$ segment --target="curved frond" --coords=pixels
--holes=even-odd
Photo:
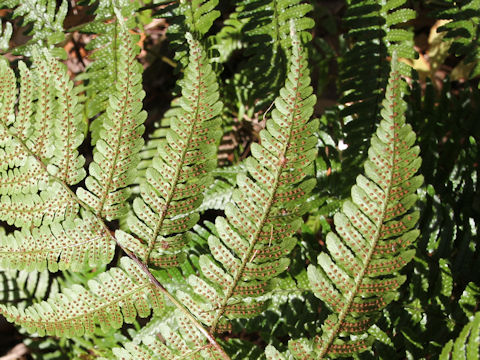
[[[136,47],[131,36],[124,28],[119,38],[120,43],[119,56],[119,77],[115,85],[115,90],[110,96],[106,113],[100,132],[100,138],[96,143],[94,150],[94,160],[89,167],[89,175],[85,181],[88,191],[82,188],[77,189],[77,196],[90,206],[94,213],[109,220],[116,219],[128,212],[128,205],[126,201],[130,193],[127,187],[134,181],[136,174],[135,169],[139,160],[138,154],[143,144],[142,134],[144,130],[143,123],[147,115],[142,109],[142,100],[144,96],[141,80],[142,67],[135,59]]]
[[[26,228],[7,235],[0,235],[0,266],[6,268],[32,271],[36,270],[41,271],[47,268],[51,272],[69,269],[75,271],[81,271],[87,266],[91,267],[110,262],[114,255],[115,243],[100,223],[98,219],[91,214],[85,212],[83,219],[77,218],[60,223],[55,223],[31,229]]]
[[[180,106],[170,120],[170,128],[166,133],[166,139],[159,144],[157,156],[153,159],[150,167],[146,170],[145,181],[141,186],[141,198],[134,199],[133,208],[136,216],[131,216],[128,220],[129,228],[142,240],[142,244],[125,233],[119,232],[119,239],[146,261],[158,266],[166,267],[178,264],[180,252],[184,245],[183,233],[195,225],[199,217],[195,210],[202,202],[202,193],[213,179],[208,173],[215,167],[217,146],[220,135],[220,113],[223,105],[219,100],[218,86],[215,74],[210,66],[205,52],[198,42],[188,33],[187,38],[190,45],[190,58],[182,84],[182,96],[179,100]]]
[[[328,253],[321,253],[318,257],[318,266],[308,265],[308,275],[311,286],[316,296],[323,300],[332,313],[325,321],[322,335],[314,340],[315,354],[312,358],[318,359],[328,356],[344,356],[367,349],[370,343],[366,333],[385,306],[393,300],[395,292],[406,278],[397,273],[413,258],[415,251],[410,249],[418,236],[418,231],[414,230],[419,214],[411,210],[417,198],[415,192],[422,183],[424,178],[415,175],[420,166],[419,147],[414,145],[415,135],[410,126],[406,124],[404,115],[406,104],[402,98],[402,88],[395,58],[392,62],[392,70],[383,105],[382,115],[383,119],[371,141],[369,157],[364,166],[365,174],[357,177],[357,184],[352,187],[351,198],[344,203],[341,211],[334,216],[336,233],[330,232],[325,240]],[[303,357],[302,342],[290,342],[290,349],[294,355]]]
[[[227,318],[252,317],[262,312],[266,303],[255,298],[268,292],[268,281],[284,271],[289,263],[288,255],[297,241],[292,237],[301,224],[300,216],[306,211],[302,204],[315,184],[315,179],[304,180],[311,170],[311,163],[317,154],[314,145],[318,142],[313,134],[318,126],[318,121],[310,121],[315,100],[310,83],[306,57],[298,41],[294,40],[291,68],[285,85],[275,102],[276,106],[272,113],[272,118],[267,121],[267,128],[260,133],[261,144],[252,144],[252,156],[246,160],[247,174],[238,174],[232,203],[227,204],[225,211],[227,218],[218,217],[215,224],[219,236],[209,236],[208,242],[213,258],[202,254],[198,262],[204,277],[192,276],[188,279],[193,293],[178,291],[177,296],[202,322],[210,326],[213,332],[228,326]]]
[[[163,311],[163,299],[158,290],[141,269],[131,260],[125,257],[121,259],[121,267],[108,270],[88,282],[89,290],[79,285],[73,285],[45,301],[37,303],[24,309],[17,309],[16,307],[0,304],[0,313],[8,320],[22,326],[31,333],[37,332],[40,336],[47,334],[57,336],[77,336],[94,333],[97,324],[104,330],[121,328],[123,322],[130,323],[134,321],[137,315],[141,317],[146,317],[150,315],[152,308],[155,313]]]

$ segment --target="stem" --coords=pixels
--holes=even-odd
[[[219,352],[223,359],[227,360],[231,360],[229,356],[225,352],[215,339],[196,319],[182,304],[165,289],[149,270],[147,266],[143,262],[139,260],[137,256],[124,247],[119,243],[117,243],[128,256],[146,273],[152,283],[178,308],[182,311],[185,315],[193,324],[208,340],[213,347]]]
[[[103,218],[96,214],[92,214],[97,218],[101,225],[110,236],[125,253],[129,257],[143,270],[150,280],[158,289],[162,293],[178,308],[207,339],[210,343],[219,353],[224,360],[231,360],[229,357],[215,339],[195,318],[190,312],[163,287],[150,271],[147,266],[139,260],[137,256],[122,246],[117,240],[103,220]],[[0,123],[11,137],[20,143],[27,154],[35,158],[45,172],[50,176],[52,180],[59,183],[79,205],[91,213],[90,207],[80,199],[77,196],[64,181],[56,176],[49,173],[45,164],[40,160],[36,154],[31,151],[28,147],[18,136],[11,134],[8,127],[2,122]]]

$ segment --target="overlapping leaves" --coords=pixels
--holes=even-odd
[[[142,67],[135,59],[136,47],[130,34],[124,27],[119,38],[120,43],[119,58],[119,69],[117,82],[114,84],[116,89],[110,97],[106,111],[106,116],[101,125],[100,136],[94,149],[93,160],[89,167],[89,174],[85,182],[88,191],[82,188],[78,189],[77,193],[79,198],[91,207],[93,212],[99,216],[109,219],[116,219],[126,214],[129,208],[126,200],[130,194],[128,187],[135,178],[135,168],[139,161],[139,152],[143,144],[142,135],[144,131],[143,123],[146,117],[146,112],[142,111],[142,100],[144,96],[141,80]]]
[[[75,184],[84,177],[83,158],[76,149],[83,140],[81,113],[81,108],[65,69],[47,54],[37,53],[34,63],[34,70],[29,70],[23,63],[19,64],[21,78],[20,93],[16,107],[17,94],[16,81],[13,72],[3,60],[0,64],[1,70],[0,80],[2,104],[0,119],[0,219],[18,227],[53,223],[74,217],[78,211],[78,205],[63,184]]]
[[[209,172],[215,168],[217,144],[220,136],[220,113],[223,105],[219,100],[218,86],[215,75],[200,44],[187,34],[190,47],[190,58],[182,84],[182,96],[179,100],[179,106],[170,118],[170,128],[166,133],[166,139],[158,145],[158,155],[154,157],[145,174],[145,180],[140,187],[141,197],[135,199],[133,205],[135,215],[128,218],[129,229],[139,237],[142,242],[121,231],[117,232],[117,237],[144,260],[154,265],[165,267],[178,265],[185,240],[183,234],[198,222],[199,215],[195,210],[202,202],[202,193],[212,180]]]
[[[216,219],[217,236],[209,236],[208,243],[213,258],[203,254],[198,261],[203,276],[189,276],[189,282],[193,292],[178,291],[177,296],[203,323],[210,326],[212,332],[228,328],[228,319],[240,317],[252,317],[262,312],[266,304],[260,297],[268,293],[269,280],[277,276],[285,270],[289,263],[287,256],[297,242],[293,236],[301,223],[299,216],[307,210],[303,203],[314,185],[316,180],[305,178],[311,173],[317,139],[313,134],[318,125],[318,121],[310,121],[315,100],[310,83],[306,54],[302,51],[298,40],[294,40],[290,69],[286,83],[275,103],[275,107],[265,129],[260,134],[261,144],[252,144],[252,156],[246,160],[247,174],[237,175],[237,187],[233,194],[233,202],[225,206],[226,218],[220,217]]]

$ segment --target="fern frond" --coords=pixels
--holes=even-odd
[[[438,18],[452,20],[447,23],[438,29],[439,32],[446,32],[443,40],[452,41],[449,49],[457,56],[465,56],[464,63],[478,63],[480,59],[480,1],[476,0],[465,0],[460,2],[455,6],[451,6],[438,14]],[[475,76],[480,72],[477,64],[472,75]]]
[[[444,346],[439,358],[439,360],[467,360],[480,358],[480,348],[479,344],[480,330],[480,312],[477,312],[467,325],[463,328],[459,336],[455,340],[451,340]]]
[[[95,36],[86,46],[86,50],[90,51],[89,60],[93,61],[87,67],[84,72],[78,75],[76,79],[83,81],[85,91],[87,96],[86,103],[86,113],[88,118],[92,118],[100,114],[100,116],[93,121],[91,126],[92,132],[92,144],[96,144],[102,124],[106,115],[105,111],[108,105],[108,99],[116,90],[114,85],[118,80],[119,74],[121,70],[120,59],[120,52],[122,27],[115,11],[116,8],[124,18],[129,20],[124,21],[124,26],[128,29],[132,29],[135,25],[135,9],[139,6],[134,2],[123,0],[101,0],[96,3],[95,20],[86,24],[79,29],[80,33],[95,34]]]
[[[32,36],[32,40],[25,46],[15,51],[18,53],[29,52],[33,49],[32,45],[41,43],[44,48],[50,48],[51,52],[61,56],[64,52],[63,49],[52,49],[52,45],[59,43],[65,39],[63,23],[68,10],[68,1],[62,0],[57,9],[57,0],[28,0],[24,1],[14,0],[0,0],[0,8],[8,8],[13,9],[13,18],[21,17],[24,23],[31,25],[28,34]]]
[[[66,79],[66,70],[48,55],[37,53],[34,62],[36,68],[29,71],[21,61],[19,67],[22,80],[17,114],[15,114],[15,104],[17,95],[16,82],[13,72],[4,61],[0,61],[0,84],[2,96],[0,114],[0,184],[0,204],[0,219],[19,227],[52,223],[73,217],[78,211],[78,204],[70,193],[60,182],[61,180],[48,172],[46,167],[50,166],[64,172],[71,179],[78,181],[83,177],[83,158],[77,155],[76,149],[83,138],[78,117],[70,119],[66,125],[70,131],[61,138],[55,139],[54,127],[58,126],[60,130],[65,128],[59,122],[66,119],[57,111],[65,111],[72,115],[77,115],[76,97],[68,90],[72,83],[66,82],[62,86],[62,81]],[[61,150],[54,155],[53,147],[55,143],[60,146],[68,144],[69,154],[64,156],[70,159],[67,163],[72,164],[66,173],[60,156]],[[70,102],[57,107],[54,102],[68,99]],[[60,89],[54,89],[57,83]],[[34,86],[36,78],[38,86]],[[56,76],[52,76],[55,70]]]
[[[178,359],[205,360],[216,360],[224,359],[197,329],[191,327],[189,320],[182,314],[176,311],[174,315],[176,322],[175,326],[170,326],[163,323],[159,326],[160,334],[165,341],[162,342],[152,336],[145,336],[142,340],[142,344],[137,344],[133,342],[126,343],[123,348],[114,348],[112,352],[116,355],[117,359],[136,359],[140,358],[145,359],[180,360]]]
[[[318,121],[309,121],[316,100],[311,88],[305,53],[301,49],[299,41],[294,39],[291,66],[286,83],[275,102],[276,107],[267,123],[267,128],[260,133],[261,144],[252,144],[252,156],[245,162],[249,175],[241,174],[237,175],[237,187],[233,195],[233,201],[225,207],[226,218],[216,218],[216,228],[219,236],[210,236],[208,242],[213,258],[203,255],[199,258],[199,265],[205,278],[190,275],[189,282],[195,294],[178,291],[177,295],[203,323],[211,326],[212,332],[229,325],[225,318],[251,317],[262,312],[265,304],[254,299],[268,291],[268,280],[283,272],[289,264],[287,256],[295,245],[296,241],[292,236],[301,224],[300,216],[306,209],[301,205],[315,184],[314,179],[304,180],[311,169],[311,163],[316,154],[316,138],[313,134],[318,125]]]
[[[115,249],[115,244],[98,219],[91,214],[85,212],[83,219],[79,218],[61,223],[55,223],[32,229],[25,228],[8,235],[0,235],[0,266],[6,268],[32,271],[35,270],[42,271],[47,268],[51,272],[69,269],[73,271],[82,271],[87,264],[90,268],[96,265],[109,263],[113,257]]]
[[[179,62],[183,68],[187,66],[188,62],[188,46],[185,42],[185,35],[188,31],[193,34],[195,39],[201,39],[209,30],[216,19],[220,16],[220,12],[215,9],[220,1],[216,0],[181,0],[173,2],[165,0],[166,6],[155,14],[159,17],[165,18],[169,21],[168,34],[169,41],[173,46],[175,53],[175,60]]]
[[[73,83],[70,79],[65,67],[49,58],[52,64],[52,70],[56,87],[56,115],[54,131],[55,135],[53,158],[50,162],[48,169],[50,173],[69,185],[74,185],[84,179],[86,173],[83,167],[85,160],[83,156],[79,154],[77,148],[82,144],[84,137],[85,122],[83,120],[83,107],[78,98],[73,87]]]
[[[249,83],[241,84],[249,89],[249,103],[259,109],[263,109],[265,105],[271,103],[284,83],[288,65],[287,56],[291,44],[290,33],[290,21],[293,21],[299,37],[305,44],[312,38],[308,32],[314,25],[314,21],[306,15],[314,9],[310,3],[300,0],[273,0],[269,1],[261,0],[243,0],[238,3],[236,10],[239,20],[245,24],[242,29],[247,50],[246,55],[250,57],[242,71],[242,77]]]
[[[385,58],[396,51],[399,58],[413,59],[416,55],[413,40],[414,32],[404,24],[415,17],[415,10],[405,7],[406,0],[390,0],[380,3],[374,0],[354,0],[349,4],[343,20],[344,24],[349,30],[346,39],[351,44],[340,64],[340,90],[342,94],[341,102],[342,106],[340,113],[345,119],[344,131],[346,135],[345,143],[349,146],[345,151],[345,161],[342,165],[346,172],[358,173],[367,154],[369,136],[375,131],[378,122],[382,98],[387,82],[389,70]],[[410,77],[411,67],[400,61],[398,68],[401,75]]]
[[[135,169],[139,160],[138,154],[143,144],[142,134],[144,130],[143,123],[147,115],[142,109],[142,101],[144,94],[142,88],[141,79],[142,67],[135,59],[136,47],[130,34],[124,28],[122,33],[119,37],[120,44],[119,53],[119,72],[115,90],[110,97],[105,117],[100,132],[100,137],[94,149],[94,160],[89,167],[89,175],[86,179],[86,186],[88,191],[80,187],[77,191],[78,197],[91,207],[95,214],[110,220],[119,218],[129,210],[126,201],[130,194],[127,186],[132,183],[136,175]]]
[[[121,268],[113,268],[101,274],[96,278],[88,282],[89,290],[79,285],[63,289],[61,293],[55,295],[47,300],[30,306],[23,310],[11,306],[0,304],[0,313],[8,320],[20,325],[30,332],[37,332],[41,337],[45,334],[70,337],[93,333],[98,323],[104,331],[111,328],[118,329],[122,326],[123,322],[132,323],[137,316],[144,317],[150,316],[151,307],[156,314],[163,310],[163,299],[158,290],[141,269],[131,260],[125,257],[120,260]]]
[[[170,120],[170,128],[166,133],[166,139],[160,143],[157,156],[153,160],[151,166],[146,170],[145,181],[141,186],[141,197],[134,200],[133,208],[136,216],[132,216],[128,219],[129,229],[137,235],[144,243],[140,243],[127,234],[119,232],[119,240],[124,242],[127,247],[136,244],[134,248],[129,247],[143,259],[157,266],[166,267],[178,264],[180,252],[184,244],[183,233],[191,228],[198,220],[199,216],[195,210],[202,203],[202,193],[212,180],[208,172],[215,168],[216,160],[216,149],[221,133],[219,116],[223,105],[219,100],[218,86],[215,75],[200,44],[187,33],[187,39],[190,45],[190,58],[182,84],[182,96],[179,100],[179,106]]]
[[[412,230],[418,219],[418,212],[410,211],[416,200],[416,191],[423,181],[422,176],[414,176],[421,164],[418,146],[414,146],[415,135],[410,126],[405,123],[404,113],[407,105],[402,98],[402,89],[395,58],[392,63],[392,70],[383,105],[382,115],[383,119],[371,141],[369,157],[364,166],[366,176],[360,175],[352,189],[352,198],[344,203],[341,211],[334,216],[337,235],[332,232],[328,234],[326,241],[328,253],[321,253],[318,258],[318,266],[310,265],[308,269],[308,275],[311,286],[316,296],[323,300],[333,313],[326,319],[321,337],[315,339],[315,358],[322,358],[326,356],[346,356],[366,349],[370,342],[365,333],[384,307],[393,300],[395,292],[406,278],[396,273],[414,257],[414,250],[409,250],[418,235],[418,230]],[[291,342],[290,349],[294,355],[302,357],[301,342]],[[356,334],[355,340],[349,336]]]

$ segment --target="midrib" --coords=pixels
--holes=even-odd
[[[201,72],[201,67],[198,61],[196,63],[198,71],[198,86],[197,91],[195,112],[192,121],[188,134],[185,146],[181,153],[180,161],[177,164],[173,181],[171,184],[170,190],[166,199],[163,207],[162,212],[157,222],[152,236],[148,244],[148,250],[146,258],[146,262],[148,266],[150,258],[151,253],[153,250],[155,243],[155,241],[159,233],[163,226],[164,221],[168,212],[169,206],[173,198],[179,180],[182,167],[184,163],[186,154],[189,148],[190,143],[193,136],[194,129],[199,117],[200,95],[201,91],[201,87],[200,85],[202,81]]]
[[[381,216],[379,218],[379,226],[375,234],[373,243],[368,252],[364,266],[357,276],[354,278],[355,285],[346,300],[345,306],[338,316],[338,319],[326,340],[323,342],[319,352],[319,359],[322,359],[328,351],[331,345],[337,336],[339,330],[342,326],[346,317],[350,312],[350,308],[364,279],[366,271],[369,266],[377,244],[380,238],[381,231],[389,201],[390,192],[392,187],[396,149],[395,135],[396,131],[396,118],[394,118],[393,134],[392,138],[393,144],[393,152],[391,160],[391,169],[389,176],[388,186],[385,192],[385,200],[382,206]]]
[[[279,180],[282,173],[283,164],[280,162],[277,168],[273,184],[273,189],[270,197],[268,200],[263,216],[262,216],[257,229],[252,237],[250,245],[244,255],[240,266],[222,302],[212,323],[211,329],[211,333],[215,333],[219,320],[226,310],[227,303],[230,300],[237,285],[243,275],[244,270],[251,258],[255,246],[258,241],[259,236],[269,216],[273,202],[276,196]],[[291,140],[296,110],[295,107],[298,103],[299,97],[295,94],[295,100],[292,106],[291,104],[292,111],[290,127],[288,131],[288,138],[284,145],[281,153],[281,157],[284,157]],[[299,89],[301,77],[299,73],[296,85],[296,89]]]

